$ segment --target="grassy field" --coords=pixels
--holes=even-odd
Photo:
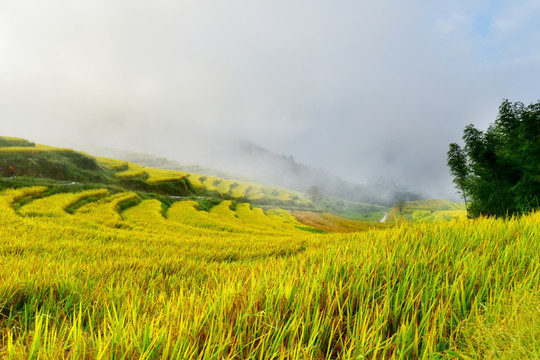
[[[46,187],[34,187],[0,191],[0,358],[15,359],[451,359],[531,359],[540,358],[540,266],[540,213],[509,220],[482,219],[414,224],[404,223],[391,228],[344,234],[317,234],[283,210],[264,211],[246,204],[221,201],[204,212],[196,202],[184,201],[166,204],[154,199],[143,199],[130,192],[111,193],[98,189],[48,196]]]

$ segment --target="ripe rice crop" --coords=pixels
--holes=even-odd
[[[202,182],[203,185],[206,190],[214,192],[219,192],[217,186],[216,188],[215,183],[219,182],[220,180],[219,178],[212,176],[206,176]]]
[[[26,147],[0,147],[0,153],[35,153],[56,152],[75,152],[74,150],[65,148],[60,148],[52,147],[44,145],[37,145],[33,147],[24,146]]]
[[[90,190],[77,193],[66,193],[58,194],[35,200],[19,209],[19,214],[26,216],[63,216],[67,215],[66,209],[83,199],[91,197],[102,196],[106,195],[108,192],[104,189],[99,189],[97,190]]]
[[[78,209],[76,212],[77,217],[92,223],[101,224],[116,228],[125,227],[129,227],[118,212],[118,206],[122,203],[127,201],[136,199],[137,195],[133,193],[126,193],[120,193],[106,197],[95,202],[87,204]]]
[[[394,222],[396,221],[401,222],[405,221],[412,222],[435,222],[439,221],[462,220],[467,219],[467,211],[463,209],[449,210],[432,211],[424,210],[411,210],[409,209],[404,211],[400,214],[395,207],[388,213],[388,217],[387,222]]]
[[[13,205],[25,198],[42,196],[44,187],[0,191],[0,358],[17,359],[361,359],[502,358],[534,359],[539,357],[538,308],[540,304],[540,213],[507,220],[483,219],[415,224],[405,223],[394,228],[346,234],[312,234],[295,228],[295,220],[279,210],[264,212],[243,205],[231,208],[231,203],[225,201],[206,212],[197,210],[194,202],[176,202],[166,212],[157,200],[146,200],[121,212],[120,204],[136,199],[136,194],[120,193],[82,206],[71,216],[28,216],[14,211]],[[50,201],[56,210],[65,205],[65,198],[57,197]],[[223,224],[223,229],[203,225],[206,221]]]
[[[291,201],[292,199],[291,194],[284,192],[282,192],[280,191],[277,197],[278,197],[279,200],[284,201]]]
[[[163,233],[177,234],[188,233],[192,236],[206,236],[211,237],[221,234],[217,231],[197,226],[197,223],[193,224],[186,219],[180,218],[175,221],[168,221],[163,215],[163,207],[161,202],[154,199],[141,201],[138,205],[129,208],[122,213],[122,218],[126,220],[131,226],[148,233],[157,234],[165,234]]]
[[[217,182],[215,183],[215,187],[220,194],[224,195],[228,195],[230,191],[231,186],[236,183],[234,182],[236,181],[225,179],[221,179]]]
[[[99,164],[105,168],[110,170],[117,171],[121,171],[126,170],[129,166],[128,162],[126,161],[113,159],[102,157],[95,157]]]
[[[246,196],[248,200],[253,201],[259,200],[264,198],[267,197],[263,191],[263,188],[259,186],[253,185],[251,186],[250,186],[246,192]]]
[[[253,201],[255,201],[260,200],[265,198],[265,197],[264,193],[256,193],[248,196],[248,200]]]
[[[216,214],[217,210],[216,209],[212,215],[205,211],[199,211],[197,202],[192,201],[181,201],[173,204],[168,211],[168,220],[198,228],[209,229],[218,231],[222,231],[234,233],[242,233],[248,231],[240,226],[242,225],[232,217],[228,216],[223,217]]]
[[[196,174],[189,174],[188,177],[188,179],[194,187],[194,188],[199,189],[203,189],[204,187],[200,179],[201,179],[202,175]]]
[[[179,180],[189,175],[188,173],[180,171],[174,170],[169,170],[150,168],[145,168],[150,177],[146,180],[150,183],[154,183]]]
[[[365,231],[374,228],[388,228],[389,224],[374,222],[356,221],[337,216],[333,214],[308,211],[291,211],[291,214],[297,219],[304,224],[323,231],[344,233],[345,232],[354,232]]]
[[[231,191],[231,197],[235,199],[242,198],[246,196],[246,193],[249,188],[252,185],[245,183],[241,182],[237,182],[237,186],[233,187]]]
[[[138,177],[143,177],[148,178],[148,173],[145,167],[136,164],[130,163],[128,161],[128,168],[124,170],[115,173],[115,177],[121,179],[126,179]]]
[[[151,168],[129,162],[105,158],[96,158],[101,165],[116,172],[115,176],[120,179],[125,179],[137,177],[145,177],[147,182],[153,184],[166,181],[172,181],[179,180],[189,175],[188,173],[182,171],[162,169]]]
[[[190,173],[176,170],[172,170],[152,168],[139,165],[129,162],[100,157],[95,157],[100,165],[115,172],[115,177],[119,179],[129,179],[139,177],[143,177],[146,182],[150,184],[156,184],[162,182],[176,181],[187,178],[195,189],[204,189],[211,192],[216,192],[225,197],[229,197],[233,199],[245,198],[251,201],[266,199],[267,200],[279,200],[285,202],[292,202],[298,205],[306,205],[309,201],[298,201],[299,194],[294,194],[291,192],[270,187],[264,187],[260,185],[247,183],[213,176]]]

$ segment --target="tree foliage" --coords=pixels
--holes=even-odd
[[[464,147],[452,143],[447,154],[447,161],[454,184],[465,201],[468,209],[469,215],[474,217],[482,215],[507,216],[527,212],[540,207],[540,102],[526,106],[520,102],[512,103],[505,99],[499,107],[499,114],[495,122],[484,132],[477,129],[471,124],[465,127],[463,135]]]

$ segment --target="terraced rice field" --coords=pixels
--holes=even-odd
[[[133,192],[112,194],[102,190],[44,196],[45,187],[2,190],[0,196],[0,358],[15,359],[328,359],[539,358],[540,268],[538,257],[540,250],[540,213],[509,221],[486,219],[400,225],[396,227],[344,234],[315,234],[284,210],[265,211],[246,205],[224,201],[207,211],[200,211],[196,202],[182,201],[167,207],[157,200],[140,200]]]
[[[120,179],[141,178],[151,184],[156,184],[162,182],[172,182],[184,179],[188,179],[195,189],[203,189],[210,192],[214,192],[230,199],[242,199],[252,201],[262,200],[271,201],[278,201],[285,204],[294,205],[305,205],[309,203],[304,194],[283,189],[274,188],[227,179],[199,174],[195,174],[174,170],[168,170],[151,168],[139,165],[129,162],[97,157],[98,162],[104,167],[115,172],[115,176]]]
[[[427,222],[448,221],[453,219],[462,220],[467,218],[467,212],[464,203],[458,203],[446,200],[435,199],[423,200],[406,202],[404,207],[400,213],[395,207],[388,213],[387,222],[403,221],[414,222]]]
[[[330,232],[340,232],[344,233],[349,232],[359,232],[371,229],[381,229],[388,228],[390,225],[386,223],[374,222],[364,222],[351,220],[329,213],[320,213],[308,211],[292,211],[291,214],[297,219],[304,224],[323,231]]]

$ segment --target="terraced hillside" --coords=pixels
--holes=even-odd
[[[154,185],[162,183],[188,180],[195,189],[218,194],[221,198],[248,201],[255,203],[259,202],[269,204],[269,203],[300,207],[309,205],[310,202],[304,194],[276,187],[264,186],[257,184],[220,178],[208,175],[189,173],[181,171],[150,168],[129,162],[110,159],[101,157],[97,157],[98,162],[103,166],[115,173],[115,177],[119,179],[131,179],[138,178]]]
[[[4,137],[0,137],[0,177],[23,176],[108,185],[115,186],[131,190],[155,193],[176,196],[199,196],[248,202],[265,205],[282,206],[293,208],[312,208],[311,202],[305,194],[272,186],[265,186],[258,184],[219,178],[214,176],[146,167],[125,161],[96,157],[69,149],[59,148],[43,145],[35,144],[24,139]]]
[[[48,178],[65,181],[76,181],[110,183],[114,180],[113,176],[99,166],[95,159],[89,156],[75,151],[71,149],[59,148],[31,143],[23,139],[9,138],[0,138],[0,144],[4,144],[0,148],[0,178],[19,176],[27,176],[39,178]],[[7,142],[6,139],[12,139]]]
[[[446,200],[436,199],[428,199],[430,200],[409,201],[404,203],[404,205],[401,211],[395,207],[391,209],[388,213],[386,221],[389,222],[401,221],[418,222],[423,222],[446,221],[453,219],[463,219],[467,218],[467,212],[464,203],[458,203]]]
[[[382,229],[384,228],[388,228],[388,223],[357,221],[341,217],[334,214],[325,212],[299,211],[291,211],[290,213],[299,221],[304,224],[326,232],[338,232],[342,233],[351,232],[360,232],[376,228]]]
[[[540,270],[536,256],[540,251],[539,214],[509,221],[486,219],[431,223],[348,234],[315,234],[283,210],[264,211],[246,204],[233,205],[228,199],[202,212],[194,201],[163,203],[155,199],[143,199],[134,193],[97,189],[49,195],[45,186],[0,190],[0,359],[236,359],[259,358],[271,359],[434,358],[487,358],[494,352],[514,358],[534,358],[538,355],[540,288]]]
[[[49,147],[14,138],[0,139],[0,359],[294,359],[539,358],[540,272],[536,254],[540,252],[539,214],[509,220],[479,219],[451,216],[464,211],[459,204],[434,200],[407,203],[400,216],[404,219],[390,224],[359,223],[324,213],[284,211],[271,204],[289,204],[304,200],[300,193],[207,175],[149,168],[123,161],[94,157],[67,149]],[[386,208],[327,198],[314,205],[343,211],[346,216],[377,219]],[[252,204],[258,201],[271,206],[258,207]]]

